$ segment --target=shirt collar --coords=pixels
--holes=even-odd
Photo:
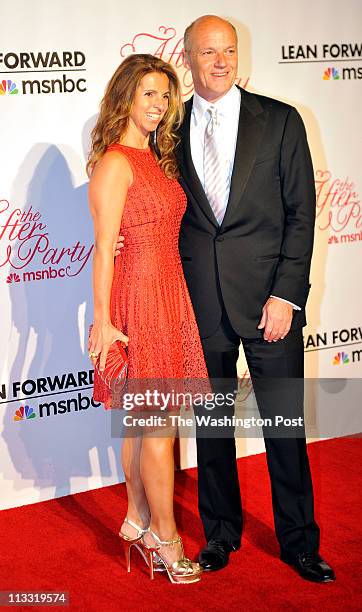
[[[215,107],[221,116],[233,116],[240,105],[240,98],[241,94],[239,90],[236,86],[233,86],[224,96],[214,103],[210,103],[195,92],[193,98],[193,104],[192,111],[194,120],[196,125],[201,121],[207,110],[211,105]]]

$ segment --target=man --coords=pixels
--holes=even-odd
[[[237,74],[237,38],[235,29],[229,22],[214,16],[202,16],[186,29],[184,40],[184,62],[192,72],[195,94],[187,103],[178,154],[183,186],[189,200],[181,228],[180,250],[184,271],[197,320],[209,373],[212,378],[235,380],[239,345],[242,341],[261,416],[268,414],[268,392],[263,392],[263,382],[276,377],[303,379],[302,326],[306,323],[304,310],[309,290],[309,275],[314,233],[315,199],[313,171],[303,123],[295,109],[281,102],[247,92],[234,85]],[[272,492],[275,527],[283,561],[294,566],[302,577],[317,582],[327,582],[335,579],[334,572],[318,555],[319,529],[314,519],[313,494],[304,433],[302,437],[266,438],[265,442]],[[205,570],[217,570],[227,565],[230,552],[239,548],[242,528],[242,511],[236,463],[235,440],[232,436],[214,438],[198,435],[199,507],[207,542],[198,559]],[[302,391],[298,385],[290,397],[293,411],[302,412]]]

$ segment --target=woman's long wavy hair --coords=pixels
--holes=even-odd
[[[178,141],[177,132],[181,124],[183,116],[183,106],[178,78],[173,68],[164,61],[149,54],[134,54],[127,57],[117,69],[108,84],[101,104],[98,119],[91,135],[92,142],[87,164],[87,172],[89,176],[98,160],[103,156],[108,146],[120,141],[128,127],[130,114],[137,87],[139,86],[141,80],[146,74],[154,72],[165,74],[169,81],[169,101],[168,108],[157,129],[157,145],[151,134],[150,145],[153,150],[157,149],[158,163],[168,178],[176,178],[179,174],[174,150]]]

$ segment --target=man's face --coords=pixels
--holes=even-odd
[[[235,33],[231,26],[224,21],[213,18],[209,18],[195,24],[190,34],[190,47],[184,55],[185,65],[191,69],[195,90],[200,96],[210,102],[215,102],[222,97],[230,90],[236,79],[238,58],[237,53],[237,41]]]

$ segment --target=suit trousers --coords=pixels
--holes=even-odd
[[[260,337],[253,339],[240,338],[234,331],[224,310],[219,328],[212,336],[202,339],[204,353],[209,375],[213,382],[214,392],[233,393],[237,387],[237,363],[240,341],[242,342],[260,415],[264,419],[280,415],[287,417],[303,417],[303,385],[304,361],[302,329],[291,331],[284,340],[269,343]],[[268,468],[271,484],[275,531],[280,547],[282,559],[293,559],[299,552],[317,552],[319,547],[319,529],[314,519],[313,488],[303,427],[278,437],[275,428],[263,428]],[[199,425],[197,431],[198,482],[199,494],[199,511],[203,523],[206,540],[215,539],[227,542],[236,550],[240,545],[243,524],[242,507],[237,470],[235,440],[232,427],[224,428],[220,436]],[[228,407],[218,409],[218,414],[231,415],[235,408],[228,401]]]

